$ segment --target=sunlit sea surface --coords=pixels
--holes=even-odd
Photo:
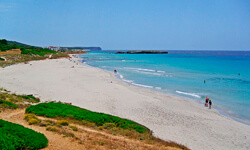
[[[133,85],[151,89],[166,93],[188,97],[200,103],[204,103],[205,97],[207,96],[213,101],[213,107],[215,107],[222,113],[236,120],[249,124],[250,122],[250,51],[168,51],[170,54],[114,54],[116,51],[97,51],[78,56],[82,59],[83,63],[106,70],[111,71],[117,70],[117,77],[126,82]]]

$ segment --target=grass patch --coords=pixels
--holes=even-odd
[[[20,95],[20,97],[26,100],[29,100],[33,102],[40,102],[40,99],[35,97],[32,95]]]
[[[73,118],[72,117],[77,120],[82,120],[86,121],[91,122],[98,126],[104,126],[104,124],[108,123],[112,123],[117,127],[124,129],[129,129],[134,130],[140,133],[145,133],[150,131],[149,129],[144,126],[130,120],[125,119],[110,115],[102,113],[93,112],[85,109],[70,105],[59,103],[52,102],[48,103],[43,103],[26,108],[26,113],[33,113],[37,115],[44,116],[52,118],[59,117],[68,117]]]
[[[0,119],[0,134],[1,132],[0,141],[0,149],[2,150],[6,150],[25,149],[40,149],[45,147],[48,145],[48,141],[46,137],[43,134],[39,133],[36,132],[30,129],[24,127],[20,125],[8,122]]]
[[[7,104],[4,102],[8,101],[6,102],[17,103],[27,103],[25,102],[30,103],[35,103],[40,102],[40,99],[35,97],[32,95],[21,95],[13,94],[12,92],[12,94],[8,91],[6,89],[0,88],[0,99],[2,104],[4,103],[7,105],[12,105],[12,104],[9,103]],[[18,106],[20,105],[16,104],[14,104]],[[13,106],[13,107],[17,107],[15,106],[13,104]]]
[[[13,109],[19,108],[17,107],[19,106],[11,102],[4,100],[0,100],[0,108],[4,108]]]

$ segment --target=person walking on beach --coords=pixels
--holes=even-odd
[[[209,98],[207,97],[206,96],[205,102],[205,106],[208,107]]]
[[[211,98],[209,101],[209,109],[211,109],[212,103]]]

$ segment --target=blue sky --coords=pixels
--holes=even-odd
[[[250,50],[250,0],[125,0],[43,0],[0,0],[0,38],[17,41],[38,46],[47,46],[51,45],[58,46],[99,46],[105,49],[115,50],[140,49],[167,50]]]

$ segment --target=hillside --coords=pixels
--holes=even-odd
[[[21,49],[22,51],[25,50],[30,49],[28,50],[33,50],[37,51],[46,50],[41,47],[33,46],[29,45],[14,41],[8,41],[5,39],[0,39],[0,51],[5,51],[13,49]]]
[[[29,45],[14,41],[8,41],[5,39],[0,39],[0,67],[4,67],[10,65],[23,62],[27,63],[28,61],[37,60],[43,60],[49,58],[51,59],[63,57],[68,57],[68,54],[63,52],[55,51],[40,47],[33,46]]]
[[[26,44],[14,41],[7,41],[8,44],[14,45],[15,44],[20,47],[27,48],[35,48],[33,47],[37,48],[41,48],[42,47],[28,45]]]

